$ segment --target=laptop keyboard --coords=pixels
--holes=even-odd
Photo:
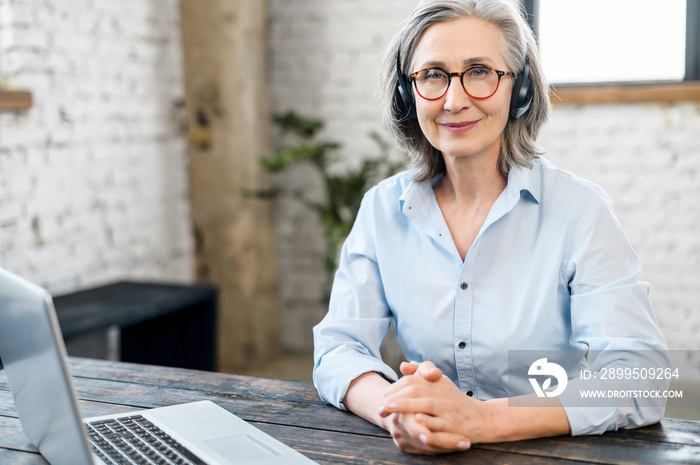
[[[90,422],[87,426],[89,439],[97,456],[107,464],[128,465],[153,465],[207,465],[201,459],[141,415],[135,415],[122,418],[96,421]]]

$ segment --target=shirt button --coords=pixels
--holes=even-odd
[[[467,344],[463,341],[459,343],[458,346],[460,349],[464,349],[465,348]]]
[[[473,395],[473,392],[470,390],[466,392],[466,395],[470,397],[474,396]]]
[[[466,282],[462,282],[460,285],[460,286],[462,290],[466,290],[468,288],[468,284]]]

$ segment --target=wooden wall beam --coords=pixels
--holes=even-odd
[[[694,81],[667,83],[638,83],[616,84],[567,85],[557,86],[549,92],[552,104],[572,105],[591,104],[656,102],[669,103],[687,101],[700,101],[700,82]]]
[[[238,0],[234,2],[222,0],[182,0],[181,7],[186,88],[186,103],[189,119],[189,142],[192,206],[196,243],[197,278],[220,287],[219,368],[224,372],[261,364],[276,357],[281,349],[272,202],[252,198],[245,193],[268,187],[268,179],[261,169],[260,158],[271,150],[271,124],[267,62],[267,16],[265,0]]]

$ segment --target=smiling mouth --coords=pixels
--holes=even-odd
[[[465,132],[471,129],[477,125],[480,120],[476,120],[474,121],[469,121],[454,123],[441,123],[441,127],[442,126],[449,131],[457,133],[461,132]]]

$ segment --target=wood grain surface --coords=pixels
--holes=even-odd
[[[476,445],[469,451],[439,456],[414,456],[399,451],[385,431],[349,413],[340,411],[322,402],[311,383],[242,376],[220,373],[77,358],[70,358],[70,366],[83,414],[87,417],[156,407],[197,400],[211,400],[321,464],[572,464],[653,464],[700,463],[700,422],[664,419],[661,423],[644,428],[607,433],[601,436],[561,437],[506,443]],[[4,372],[0,372],[0,464],[47,464],[23,434]]]

